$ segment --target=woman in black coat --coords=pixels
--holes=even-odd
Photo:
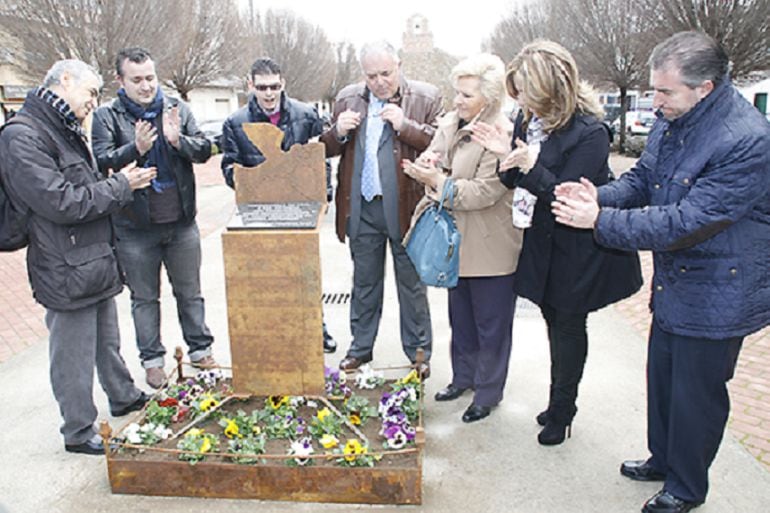
[[[608,164],[609,132],[601,121],[602,110],[591,88],[580,80],[574,60],[566,49],[551,41],[536,41],[526,46],[510,63],[506,79],[507,90],[517,101],[521,109],[515,124],[513,142],[510,146],[501,128],[482,125],[476,127],[474,138],[502,157],[499,177],[508,188],[523,188],[536,198],[530,227],[526,229],[515,282],[515,292],[539,305],[547,325],[551,359],[551,381],[548,407],[537,416],[537,422],[544,427],[537,437],[542,445],[555,445],[563,442],[577,410],[576,401],[587,353],[587,336],[586,321],[589,313],[631,295],[640,288],[642,281],[638,254],[605,249],[594,241],[591,231],[574,229],[556,222],[550,208],[556,184],[585,177],[599,187],[612,178]]]

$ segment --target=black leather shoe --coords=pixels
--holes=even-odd
[[[541,426],[545,426],[547,423],[549,419],[549,411],[546,409],[538,414],[536,417],[536,422]]]
[[[661,490],[643,505],[642,513],[685,513],[703,504],[703,502],[687,502],[672,495],[665,490]]]
[[[105,455],[104,446],[102,440],[95,441],[92,439],[80,444],[65,444],[65,451],[72,453],[77,453],[91,455]]]
[[[435,401],[449,401],[454,400],[460,397],[467,389],[465,388],[459,388],[450,383],[450,384],[436,393],[434,397]]]
[[[462,421],[468,423],[474,422],[482,419],[488,416],[491,411],[491,407],[486,406],[482,406],[476,405],[472,403],[466,410],[462,416]]]
[[[371,355],[359,358],[351,356],[346,356],[339,364],[339,369],[347,371],[358,369],[362,365],[371,361],[372,359]]]
[[[657,471],[649,462],[649,460],[627,460],[621,464],[620,473],[626,477],[636,481],[664,481],[666,477],[664,473]]]
[[[323,347],[324,353],[332,353],[336,352],[337,344],[335,340],[330,336],[325,336],[323,340]]]
[[[142,391],[141,394],[137,400],[125,407],[120,409],[111,409],[111,415],[114,417],[121,417],[135,411],[141,410],[151,397]]]

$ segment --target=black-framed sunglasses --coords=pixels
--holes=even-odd
[[[276,92],[281,90],[282,86],[282,84],[278,83],[275,84],[256,84],[255,83],[254,88],[259,91],[262,92],[269,90]]]

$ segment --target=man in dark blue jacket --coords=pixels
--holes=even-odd
[[[770,324],[770,278],[768,252],[770,245],[770,127],[764,117],[738,93],[728,78],[728,56],[714,40],[700,32],[682,32],[657,45],[650,58],[655,107],[659,113],[643,154],[635,166],[618,180],[597,190],[588,182],[566,184],[557,189],[557,199],[552,206],[558,222],[581,228],[592,228],[598,242],[609,247],[631,250],[653,250],[654,264],[651,305],[653,316],[648,352],[648,437],[649,459],[623,462],[620,473],[637,481],[664,481],[663,488],[644,505],[643,512],[685,512],[705,502],[708,489],[708,470],[718,450],[729,413],[729,400],[726,383],[732,376],[744,337]]]
[[[187,105],[174,98],[166,97],[160,89],[154,63],[148,51],[141,48],[129,48],[119,51],[116,60],[116,77],[121,86],[116,99],[96,110],[93,122],[93,148],[101,171],[106,174],[111,169],[118,169],[132,161],[144,167],[157,167],[158,173],[151,187],[134,193],[133,202],[114,217],[118,242],[118,253],[131,292],[132,310],[137,342],[147,382],[151,387],[159,388],[165,380],[164,365],[165,348],[160,341],[160,275],[161,263],[165,267],[175,296],[179,321],[192,364],[199,367],[211,367],[217,365],[211,354],[212,335],[205,321],[205,311],[200,282],[201,251],[200,236],[195,220],[196,206],[193,163],[205,163],[211,153],[211,144],[199,129]]]
[[[264,162],[265,158],[260,150],[250,140],[243,129],[243,123],[271,123],[281,129],[284,135],[281,147],[284,152],[296,144],[307,144],[311,138],[319,136],[323,130],[323,123],[316,109],[310,105],[291,98],[284,92],[285,82],[281,75],[280,66],[270,58],[265,57],[255,60],[250,71],[249,86],[250,94],[248,104],[231,115],[223,124],[222,141],[223,158],[221,164],[223,174],[227,185],[234,188],[233,169],[234,163],[246,167],[255,167]],[[323,328],[324,352],[332,353],[336,350],[337,344],[328,332],[324,321]],[[327,161],[327,199],[331,201],[331,191],[329,166]]]
[[[155,176],[155,169],[128,166],[105,178],[98,173],[81,124],[96,105],[102,83],[97,71],[80,60],[63,60],[55,63],[48,72],[42,85],[29,93],[19,114],[4,127],[0,139],[0,170],[3,186],[14,207],[26,213],[29,244],[27,255],[28,274],[35,299],[46,308],[45,320],[49,331],[50,381],[64,422],[61,427],[66,451],[95,455],[104,454],[103,443],[94,425],[98,413],[93,401],[94,366],[101,384],[108,397],[112,416],[121,416],[141,408],[149,398],[136,387],[121,355],[117,310],[114,297],[123,289],[116,256],[110,215],[131,202],[132,192],[147,187]]]

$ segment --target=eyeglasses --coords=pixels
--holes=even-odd
[[[276,92],[281,90],[282,88],[282,84],[278,83],[274,84],[255,84],[254,87],[257,91],[264,92],[268,90],[270,90]]]

